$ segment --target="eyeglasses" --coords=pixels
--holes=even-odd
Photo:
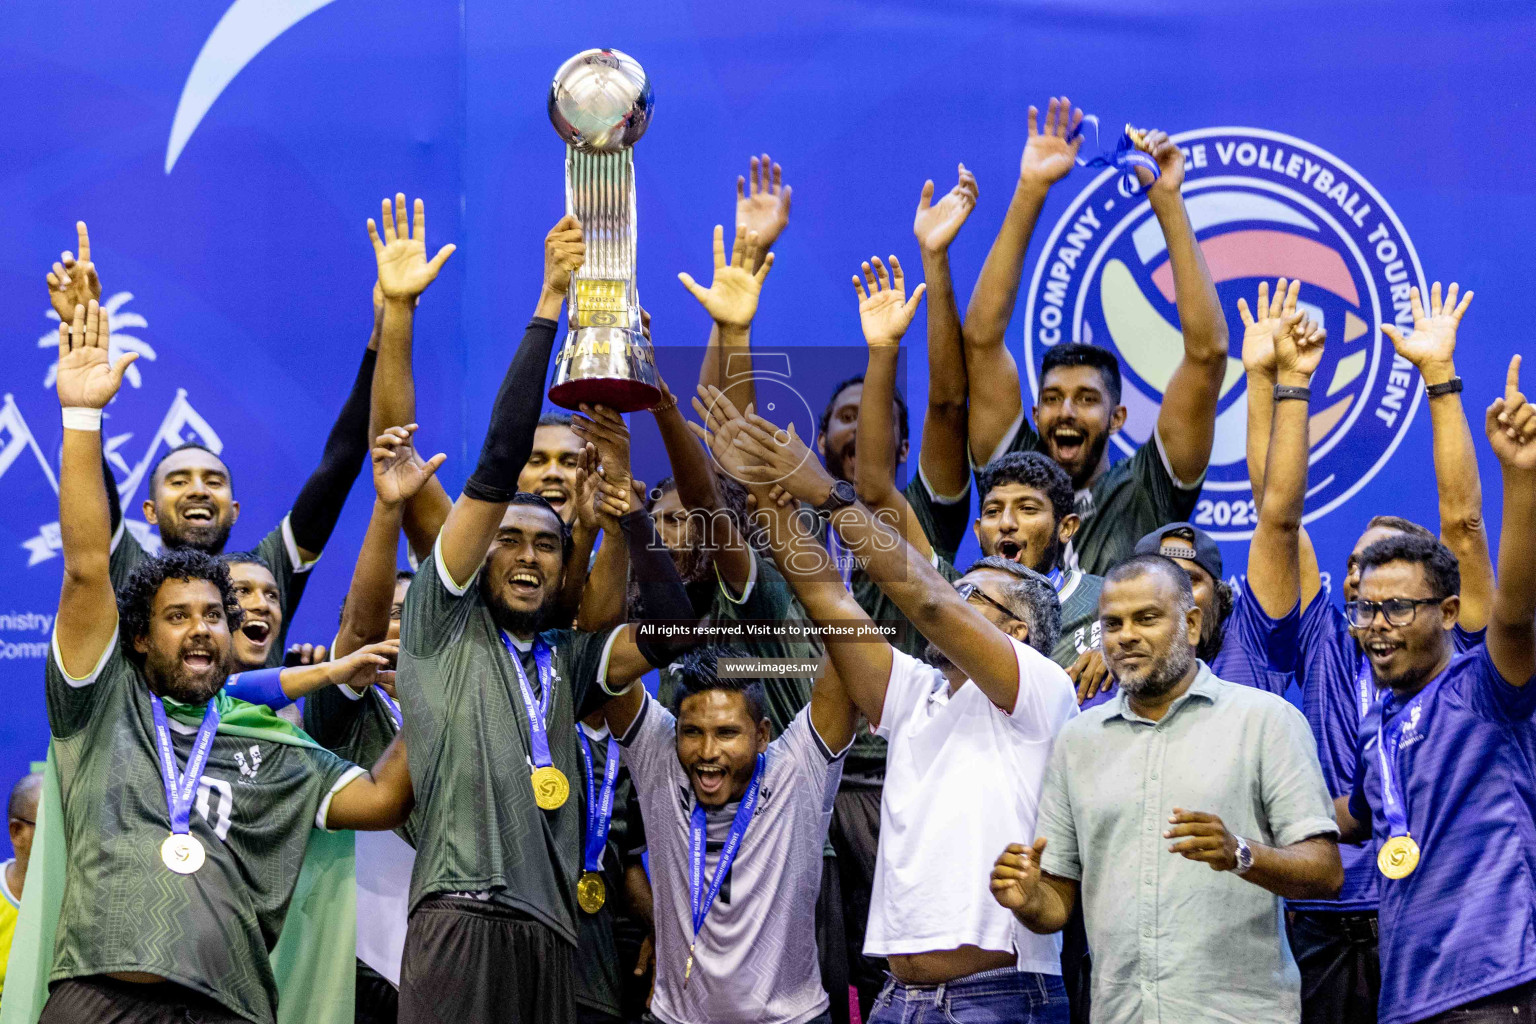
[[[1354,601],[1345,603],[1345,613],[1348,623],[1355,628],[1365,628],[1371,625],[1379,611],[1390,626],[1405,626],[1413,622],[1419,605],[1441,604],[1442,598],[1411,599],[1407,598],[1390,598],[1383,601]]]
[[[973,597],[978,597],[994,608],[1001,612],[1011,620],[1018,621],[1018,617],[1016,613],[989,596],[976,583],[961,583],[956,586],[957,593],[965,600],[969,602]]]

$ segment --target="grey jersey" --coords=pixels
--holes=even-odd
[[[655,899],[656,982],[651,1012],[666,1024],[801,1024],[826,1010],[830,1003],[820,981],[815,930],[815,908],[822,878],[823,847],[842,770],[843,753],[828,750],[810,723],[809,708],[802,710],[778,739],[769,745],[757,809],[730,870],[698,936],[690,982],[684,988],[684,971],[693,937],[689,882],[690,818],[694,802],[690,781],[677,758],[674,716],[648,695],[637,718],[621,741],[646,826]],[[708,815],[705,866],[710,881],[737,809],[734,803]]]

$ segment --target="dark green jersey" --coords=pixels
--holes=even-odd
[[[345,686],[326,686],[304,698],[301,723],[305,732],[321,745],[349,761],[365,766],[372,766],[378,761],[398,731],[382,690],[373,686],[356,698],[349,695],[356,692]],[[419,820],[418,812],[414,810],[408,823],[395,831],[408,844],[415,845],[415,829]]]
[[[603,876],[608,898],[598,914],[579,913],[579,938],[576,962],[576,1000],[582,1006],[617,1017],[621,1012],[622,973],[634,967],[620,953],[616,933],[616,923],[622,929],[628,911],[621,854],[629,845],[628,832],[634,798],[633,783],[626,768],[620,768],[616,784],[612,818],[603,859]],[[608,730],[578,725],[589,738],[595,776],[594,793],[600,785],[607,760]],[[572,780],[573,801],[580,795],[584,823],[586,811],[586,786],[584,773],[579,772]],[[581,839],[584,854],[586,836],[584,826]]]
[[[695,606],[695,611],[710,623],[752,620],[790,622],[809,625],[809,618],[793,594],[790,586],[770,559],[763,557],[753,550],[751,577],[740,595],[732,593],[728,584],[717,578],[707,607]],[[774,738],[778,736],[810,700],[813,678],[763,679],[768,715]],[[781,637],[751,637],[731,642],[753,657],[776,659],[813,659],[822,656],[823,646],[815,640],[794,640]],[[657,699],[671,709],[676,689],[671,665],[660,674]]]
[[[218,734],[198,788],[189,827],[208,853],[205,865],[193,875],[174,874],[161,863],[159,848],[171,829],[156,749],[152,707],[143,674],[123,656],[116,640],[88,680],[69,680],[53,654],[46,669],[47,704],[63,800],[68,862],[51,981],[122,971],[158,974],[218,1001],[234,1013],[261,1024],[274,1021],[276,990],[267,954],[276,943],[301,866],[309,836],[334,793],[360,770],[327,750]],[[179,766],[185,766],[196,730],[171,719],[171,732]]]
[[[550,631],[541,636],[554,650],[553,692],[546,723],[553,764],[570,782],[574,794],[561,808],[545,812],[535,804],[528,717],[510,656],[480,590],[480,572],[463,589],[451,584],[435,553],[423,561],[408,590],[403,611],[397,680],[415,799],[416,857],[411,886],[411,907],[433,893],[481,892],[548,925],[573,945],[577,942],[575,887],[580,868],[580,843],[584,822],[581,800],[574,792],[583,771],[575,743],[575,722],[607,698],[597,679],[613,632]],[[539,681],[531,643],[521,657],[531,687],[538,693]]]
[[[1100,633],[1098,610],[1098,601],[1103,582],[1103,578],[1076,570],[1066,570],[1058,595],[1061,605],[1061,635],[1051,654],[1052,660],[1065,669],[1070,667],[1080,654],[1100,645]]]
[[[282,664],[286,648],[286,635],[294,613],[302,596],[313,563],[301,564],[296,542],[292,538],[287,516],[283,521],[266,535],[252,552],[267,562],[275,578],[283,615],[282,625],[269,650],[266,667],[276,667]],[[124,522],[120,520],[118,536],[112,547],[109,565],[109,574],[114,590],[120,590],[138,565],[152,557],[142,546]]]
[[[1077,491],[1075,505],[1083,523],[1068,546],[1067,564],[1101,576],[1111,568],[1132,555],[1139,538],[1168,523],[1188,521],[1194,511],[1204,478],[1188,486],[1174,478],[1155,430],[1152,438],[1140,446],[1130,458],[1116,462],[1088,488]],[[1043,450],[1037,433],[1023,416],[1017,430],[999,448],[996,454]]]
[[[919,469],[905,489],[904,496],[929,542],[942,558],[952,563],[970,525],[970,488],[969,483],[958,497],[949,499],[936,495],[927,483]]]

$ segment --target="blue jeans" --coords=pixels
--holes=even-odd
[[[869,1024],[1069,1024],[1069,1008],[1065,990],[1060,976],[1018,972],[1012,967],[982,972],[936,986],[905,985],[893,978],[889,979],[874,1004]]]

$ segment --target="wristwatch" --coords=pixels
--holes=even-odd
[[[850,506],[856,502],[857,498],[856,490],[852,484],[844,480],[835,481],[827,498],[815,508],[816,513],[824,519],[829,519],[832,514],[841,509]]]
[[[1247,840],[1240,836],[1235,836],[1236,846],[1236,865],[1234,869],[1235,873],[1241,876],[1247,873],[1253,867],[1253,855]]]

